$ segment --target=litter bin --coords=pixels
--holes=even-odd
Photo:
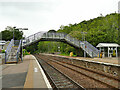
[[[100,58],[102,58],[103,52],[100,53]]]

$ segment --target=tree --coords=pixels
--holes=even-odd
[[[49,30],[48,33],[55,33],[57,31],[53,30]]]
[[[13,31],[14,33],[14,38],[15,40],[19,40],[22,39],[23,32],[21,31],[18,30],[20,29],[16,29],[12,27],[8,26],[5,30],[1,31],[2,36],[2,40],[9,41],[7,40],[11,41],[9,40],[13,39]]]

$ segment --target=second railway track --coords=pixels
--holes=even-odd
[[[62,62],[55,60],[55,57],[54,59],[50,57],[46,56],[41,56],[43,55],[39,56],[43,59],[47,60],[48,63],[52,63],[50,64],[53,65],[55,68],[55,64],[61,65],[62,66],[66,68],[68,68],[78,73],[83,74],[83,75],[92,79],[104,85],[108,87],[106,88],[115,88],[113,89],[118,88],[119,80],[115,78],[112,78],[111,76],[111,80],[109,76],[108,78],[106,75],[103,75],[94,71],[92,71],[85,69],[85,71],[82,67],[82,70],[80,67],[73,65],[63,62]]]

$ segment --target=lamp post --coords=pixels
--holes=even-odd
[[[23,45],[21,49],[21,53],[22,57],[21,55],[21,61],[23,61],[23,54],[22,49],[23,51]],[[28,30],[28,28],[17,28],[20,30]],[[23,43],[23,34],[22,36],[22,45]]]
[[[14,25],[13,30],[13,41],[14,39],[14,31],[16,27]]]
[[[14,39],[14,30],[28,30],[28,28],[16,28],[14,25],[13,30],[13,41]],[[23,61],[23,51],[22,53],[23,46],[21,49],[21,61]],[[23,42],[23,34],[22,36],[22,39],[21,46]]]
[[[84,42],[85,40],[85,34],[87,34],[87,32],[81,32],[82,34],[82,42],[84,37]]]

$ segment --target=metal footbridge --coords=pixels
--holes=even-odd
[[[9,44],[6,50],[5,55],[5,63],[17,62],[21,59],[22,61],[22,47],[25,47],[31,45],[40,41],[58,41],[67,43],[73,46],[78,48],[82,48],[83,51],[87,53],[90,57],[97,57],[99,54],[100,53],[99,50],[89,43],[90,42],[85,41],[81,41],[70,36],[70,35],[62,33],[53,33],[43,32],[40,32],[36,33],[27,37],[23,40],[14,40],[12,39]]]
[[[23,47],[25,47],[38,42],[41,41],[59,41],[67,43],[73,46],[79,48],[83,48],[81,49],[85,51],[83,52],[85,52],[91,57],[97,57],[99,54],[100,53],[99,50],[89,43],[90,42],[85,41],[81,41],[75,38],[74,38],[67,34],[61,33],[52,33],[48,32],[50,33],[46,32],[40,32],[36,33],[25,38],[23,43]]]

